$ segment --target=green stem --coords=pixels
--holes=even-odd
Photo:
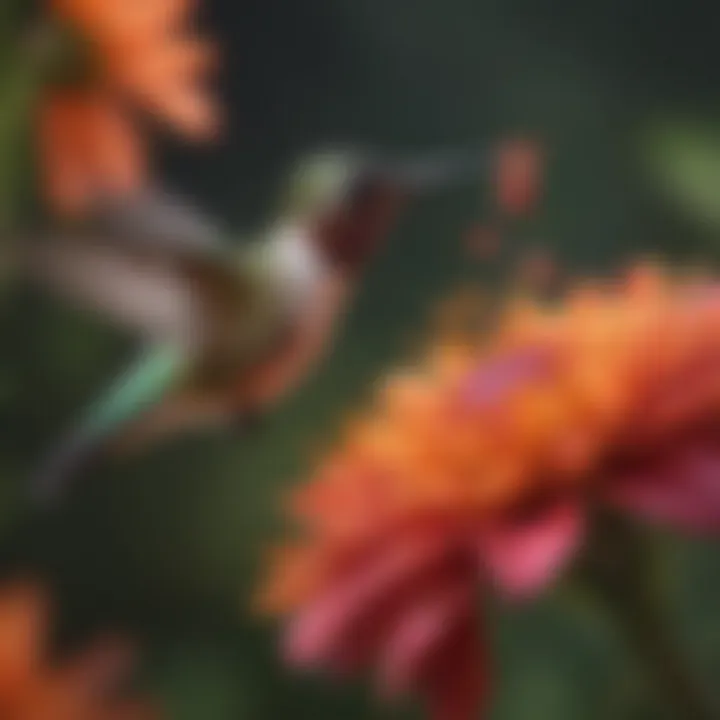
[[[0,78],[0,229],[7,231],[16,209],[21,168],[27,150],[28,130],[33,126],[33,111],[38,93],[57,55],[57,31],[52,25],[44,21],[34,23],[28,33],[24,33],[7,46],[2,58],[2,74]]]
[[[598,523],[598,530],[581,567],[578,576],[583,586],[617,623],[651,680],[655,682],[660,695],[664,696],[679,720],[718,720],[720,716],[709,704],[678,647],[655,588],[652,559],[643,538],[635,528],[616,518],[601,518]]]

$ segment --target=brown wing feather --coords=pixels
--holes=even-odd
[[[30,250],[29,266],[32,278],[74,304],[108,318],[124,327],[153,338],[185,340],[190,336],[201,309],[198,296],[192,292],[183,278],[179,268],[165,263],[148,253],[132,253],[121,251],[110,243],[81,241],[69,239],[56,238]]]
[[[223,333],[223,326],[230,323],[240,324],[244,305],[251,290],[249,278],[243,278],[241,267],[215,258],[189,254],[174,254],[132,242],[121,244],[103,236],[83,237],[54,237],[27,250],[27,257],[31,278],[82,309],[88,310],[148,339],[174,342],[195,346],[209,342],[210,338]]]
[[[215,254],[224,252],[223,232],[186,200],[156,189],[145,191],[130,197],[110,198],[97,206],[89,221],[94,231],[100,230],[120,243],[130,243],[165,252],[201,255]]]

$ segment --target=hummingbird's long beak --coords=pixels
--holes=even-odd
[[[369,168],[368,176],[376,181],[404,191],[415,192],[424,192],[442,189],[457,184],[471,182],[481,176],[487,176],[492,170],[495,155],[486,148],[480,150],[473,148],[469,149],[449,151],[429,156],[400,161],[390,161],[380,162]]]

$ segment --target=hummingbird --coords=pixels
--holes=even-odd
[[[135,361],[121,373],[109,390],[83,414],[41,466],[30,487],[38,502],[50,503],[62,497],[75,477],[105,453],[133,451],[185,431],[233,425],[246,431],[258,423],[307,378],[330,348],[365,267],[382,247],[408,201],[459,182],[469,181],[493,167],[492,155],[486,151],[450,152],[428,157],[390,161],[351,151],[331,149],[310,154],[297,163],[284,187],[271,221],[248,242],[239,243],[188,204],[159,190],[99,203],[81,230],[59,233],[30,244],[28,269],[43,287],[84,309],[116,322],[139,339],[141,348]]]

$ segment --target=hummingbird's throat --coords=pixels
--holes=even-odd
[[[347,271],[357,271],[368,262],[384,243],[403,204],[403,199],[396,193],[376,193],[322,218],[315,228],[314,234],[325,255],[332,264]]]

